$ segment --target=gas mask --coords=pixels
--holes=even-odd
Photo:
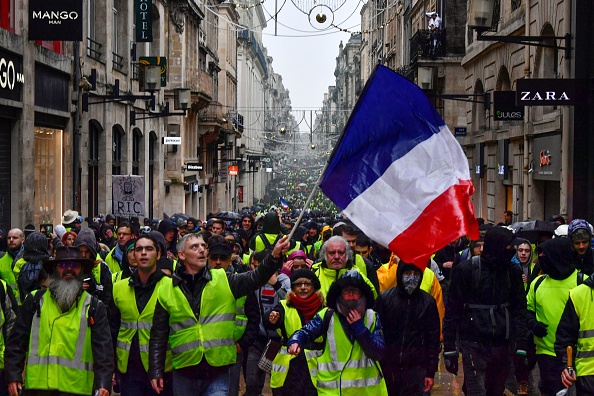
[[[403,275],[402,279],[402,283],[404,290],[408,293],[406,294],[410,295],[416,290],[420,283],[421,277],[416,273],[411,273],[413,274],[409,274]]]

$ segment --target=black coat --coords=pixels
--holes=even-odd
[[[529,335],[526,325],[526,301],[521,268],[508,262],[496,263],[486,260],[481,255],[481,269],[479,278],[479,272],[473,264],[472,259],[465,261],[454,267],[451,273],[451,281],[443,326],[444,346],[445,351],[455,351],[455,344],[458,333],[460,340],[471,341],[493,345],[502,345],[515,342],[526,344]],[[487,308],[471,308],[472,304],[500,307],[494,309],[491,316],[491,310]],[[506,321],[506,308],[508,312],[508,321]],[[492,326],[492,319],[496,321]]]
[[[375,309],[378,314],[383,325],[383,330],[386,347],[386,352],[381,362],[382,368],[403,368],[421,367],[426,369],[425,377],[433,378],[438,366],[438,357],[440,349],[440,320],[435,299],[429,294],[418,288],[409,296],[402,286],[400,267],[398,273],[398,285],[381,293],[376,302]]]

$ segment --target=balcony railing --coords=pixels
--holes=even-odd
[[[90,38],[87,38],[87,56],[88,56],[97,60],[101,60],[100,59],[102,55],[101,48],[102,50],[102,44]]]
[[[112,68],[117,71],[123,71],[124,65],[124,57],[116,53],[112,52]]]
[[[421,59],[433,59],[445,56],[446,52],[446,30],[433,31],[427,29],[423,29],[416,32],[411,39],[410,54],[410,65],[414,64]]]

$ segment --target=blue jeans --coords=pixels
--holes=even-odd
[[[148,375],[144,372],[137,371],[124,374],[125,373],[119,374],[121,379],[121,396],[157,396],[157,393],[152,388]],[[164,373],[164,389],[158,396],[172,396],[172,372]]]
[[[230,370],[227,369],[221,374],[214,378],[208,379],[202,379],[192,378],[182,375],[174,369],[173,374],[173,396],[228,396],[229,392]]]
[[[264,386],[267,373],[258,367],[258,363],[263,353],[268,341],[266,337],[259,336],[251,347],[248,349],[248,353],[245,376],[246,387],[246,391],[243,396],[259,396],[262,394],[262,390]]]

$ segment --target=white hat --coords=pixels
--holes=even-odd
[[[79,214],[78,213],[77,211],[72,210],[68,209],[64,214],[62,220],[62,224],[70,224],[74,222],[77,218]]]

